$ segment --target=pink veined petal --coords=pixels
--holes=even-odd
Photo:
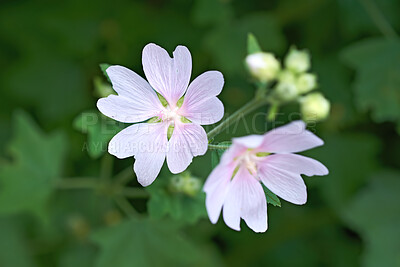
[[[167,131],[168,123],[154,123],[158,124],[155,131],[147,136],[145,140],[140,147],[138,152],[135,155],[134,171],[136,172],[138,182],[143,186],[148,186],[155,180],[159,173],[165,160],[167,148],[168,141],[167,136]]]
[[[223,154],[220,161],[222,165],[223,164],[228,164],[234,161],[234,159],[241,155],[243,153],[247,150],[247,147],[244,146],[240,144],[233,143]]]
[[[203,125],[213,124],[221,120],[224,114],[224,107],[221,101],[216,96],[220,94],[224,84],[224,80],[222,74],[217,71],[208,71],[197,77],[189,86],[184,98],[182,106],[180,109],[180,114],[188,118],[193,122]]]
[[[187,123],[175,122],[175,127],[172,135],[169,141],[169,145],[167,155],[167,163],[169,168],[172,173],[179,173],[185,170],[189,165],[191,163],[194,156],[203,155],[206,153],[208,146],[208,141],[206,133],[204,129],[199,125],[191,123]]]
[[[260,146],[264,139],[265,138],[261,135],[250,135],[242,137],[234,138],[233,139],[233,143],[241,145],[247,148],[248,148],[252,149],[257,147]]]
[[[122,66],[112,66],[107,69],[107,73],[109,76],[115,91],[120,95],[111,95],[105,98],[101,98],[97,103],[98,109],[105,115],[118,121],[130,123],[143,121],[157,115],[162,108],[162,106],[156,94],[149,84],[141,77],[134,72]]]
[[[249,173],[246,167],[240,167],[240,168],[232,181],[223,206],[223,215],[225,223],[231,228],[240,231],[240,218],[242,217],[251,229],[256,232],[265,232],[267,229],[267,204],[265,194],[259,181]]]
[[[135,124],[126,128],[113,137],[109,144],[108,150],[110,154],[114,155],[119,158],[124,158],[134,156],[136,160],[134,166],[134,170],[137,175],[139,183],[140,183],[144,186],[151,184],[157,176],[165,160],[167,140],[167,130],[168,124],[164,123],[138,123],[140,124]]]
[[[211,173],[207,179],[203,189],[206,194],[206,206],[207,212],[211,222],[214,224],[217,222],[227,193],[229,189],[231,179],[235,166],[234,164],[225,165],[219,164]]]
[[[256,150],[261,152],[282,153],[292,153],[299,152],[323,145],[323,141],[318,137],[309,131],[305,129],[305,123],[302,121],[296,121],[289,124],[275,129],[270,131],[264,135],[264,139],[262,143]]]
[[[268,189],[280,197],[289,202],[300,205],[305,204],[307,200],[307,191],[306,186],[300,174],[287,171],[282,169],[278,169],[274,168],[264,160],[258,163],[258,173],[261,180]]]
[[[148,106],[145,102],[142,104],[122,96],[111,95],[107,97],[99,99],[97,103],[97,106],[100,112],[106,116],[115,120],[126,123],[130,123],[141,122],[146,120],[159,114],[161,109],[156,109],[158,108]]]
[[[304,174],[308,176],[319,175],[319,176],[326,175],[329,173],[328,169],[324,165],[318,161],[311,158],[295,154],[275,154],[267,157],[263,160],[263,164],[268,164],[271,168],[280,169],[297,174]]]
[[[151,43],[144,47],[142,57],[142,62],[145,75],[151,86],[165,98],[171,107],[175,107],[177,102],[184,94],[188,86],[190,80],[192,65],[191,55],[188,49],[184,46],[178,46],[173,53],[173,59],[169,56],[168,52],[159,46]]]

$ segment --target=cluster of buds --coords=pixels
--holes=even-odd
[[[246,57],[246,64],[251,75],[258,81],[265,84],[274,84],[273,92],[273,96],[276,102],[280,105],[284,103],[295,101],[299,102],[302,115],[304,121],[309,122],[323,120],[329,115],[330,105],[329,101],[320,93],[315,93],[307,94],[317,88],[317,78],[315,74],[308,72],[311,66],[310,54],[304,50],[299,50],[293,46],[285,57],[283,67],[272,53],[259,52],[251,54]]]
[[[183,173],[176,175],[175,175],[171,177],[169,187],[172,192],[181,193],[182,193],[188,196],[193,197],[197,195],[200,191],[202,186],[200,179],[191,175],[190,172],[183,172]]]

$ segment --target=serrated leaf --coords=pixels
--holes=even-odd
[[[262,52],[262,50],[255,36],[251,33],[248,34],[247,43],[247,52],[248,54],[252,54],[260,52]]]
[[[84,112],[75,119],[73,123],[74,128],[82,132],[87,134],[87,142],[83,146],[83,150],[87,150],[88,154],[93,158],[97,158],[104,154],[107,149],[107,145],[111,138],[116,134],[122,129],[122,125],[115,121],[110,119],[103,116],[99,113],[95,111],[88,111]]]
[[[273,204],[271,205],[276,206],[281,207],[281,203],[279,198],[267,188],[264,185],[263,187],[266,197],[268,205],[269,204]]]
[[[48,203],[47,203],[53,191],[55,182],[60,175],[64,157],[66,150],[66,139],[64,135],[57,133],[48,135],[43,133],[28,115],[23,112],[16,112],[14,118],[14,136],[9,146],[9,150],[13,160],[10,162],[2,162],[0,170],[0,214],[9,214],[23,212],[29,212],[37,215],[42,216]]]
[[[180,224],[191,224],[196,223],[199,219],[208,217],[205,207],[205,194],[202,190],[198,190],[197,194],[192,196],[179,192],[174,192],[171,188],[171,183],[173,176],[169,177],[166,177],[162,179],[157,179],[151,186],[146,188],[150,195],[150,199],[147,204],[149,214],[152,218],[159,219],[168,216]]]
[[[374,38],[361,41],[345,49],[341,54],[343,60],[350,66],[356,70],[356,77],[353,85],[356,96],[356,103],[359,110],[365,112],[370,110],[373,120],[377,122],[391,121],[399,123],[400,117],[400,41],[396,40],[391,40],[380,38]]]
[[[110,83],[111,83],[111,81],[106,71],[108,67],[112,66],[111,65],[106,63],[101,63],[103,64],[99,64],[100,68],[102,72]]]
[[[100,253],[96,265],[98,267],[103,267],[116,266],[120,267],[143,266],[203,266],[209,264],[207,255],[203,254],[201,250],[196,248],[191,242],[181,236],[174,223],[167,221],[155,221],[148,219],[136,220],[126,221],[115,226],[99,230],[93,234],[92,238],[100,247]]]

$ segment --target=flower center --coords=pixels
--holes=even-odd
[[[257,160],[258,160],[256,155],[251,150],[247,150],[245,153],[237,158],[239,164],[246,167],[252,175],[255,175],[257,172],[257,165],[256,167]]]
[[[179,115],[177,111],[178,111],[179,107],[174,107],[176,108],[172,109],[168,106],[161,112],[161,119],[164,121],[168,121],[172,122],[178,119],[180,119],[181,116]]]

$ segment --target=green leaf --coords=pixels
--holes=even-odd
[[[267,203],[272,204],[274,206],[276,206],[281,207],[281,203],[279,198],[267,188],[264,185],[263,187],[264,191],[266,195]]]
[[[109,82],[111,83],[111,81],[106,71],[108,67],[112,66],[109,64],[103,63],[99,65],[101,70],[106,77]]]
[[[341,212],[350,226],[360,234],[365,243],[364,252],[362,258],[362,265],[367,267],[380,266],[400,266],[400,231],[399,227],[400,223],[400,205],[397,204],[400,202],[400,172],[388,170],[384,170],[374,174],[368,185],[356,194],[350,204]]]
[[[195,193],[191,195],[183,192],[177,192],[177,191],[173,183],[180,183],[175,181],[177,177],[182,183],[186,177],[181,177],[187,174],[174,175],[176,176],[165,177],[161,179],[157,179],[151,186],[146,188],[151,197],[147,204],[149,214],[153,218],[159,219],[168,216],[181,224],[191,224],[196,223],[199,219],[208,217],[205,207],[205,194],[201,189],[201,184]],[[194,180],[199,178],[190,178]],[[182,185],[183,188],[185,185]]]
[[[0,266],[8,266],[29,267],[36,266],[30,253],[28,249],[28,241],[25,237],[23,233],[24,232],[20,224],[20,221],[15,218],[0,218],[0,234],[2,238],[0,240]]]
[[[372,119],[377,122],[391,121],[399,123],[400,117],[400,41],[396,40],[391,40],[380,38],[374,38],[361,41],[345,49],[341,54],[342,58],[348,65],[356,70],[356,75],[353,86],[356,96],[356,103],[359,110],[365,112],[370,110]]]
[[[155,221],[148,219],[139,220],[135,219],[121,223],[115,226],[99,230],[93,234],[92,238],[100,247],[100,253],[96,265],[98,267],[106,267],[113,266],[124,267],[139,266],[143,267],[150,266],[208,266],[208,254],[203,254],[201,249],[197,248],[177,231],[175,224],[168,221]]]
[[[0,173],[0,214],[6,214],[24,212],[30,212],[35,214],[41,216],[44,212],[54,188],[54,184],[60,175],[66,149],[66,137],[58,132],[50,135],[44,134],[27,114],[23,112],[16,112],[14,118],[14,137],[9,145],[9,151],[12,158],[12,162],[5,162],[1,164]]]
[[[107,145],[111,138],[121,130],[122,130],[122,125],[115,121],[103,116],[96,111],[88,111],[83,113],[76,118],[73,123],[74,128],[88,135],[87,141],[83,146],[83,150],[87,150],[88,154],[93,158],[97,158],[104,154],[105,151],[107,151]]]
[[[251,33],[248,34],[247,45],[247,52],[248,54],[252,54],[260,52],[262,52],[262,50],[255,36]]]
[[[213,170],[217,165],[218,165],[223,154],[226,150],[227,149],[214,149],[212,150],[211,151],[211,164]],[[229,146],[233,143],[230,141],[224,141],[217,144],[220,145],[225,146],[229,148]]]

